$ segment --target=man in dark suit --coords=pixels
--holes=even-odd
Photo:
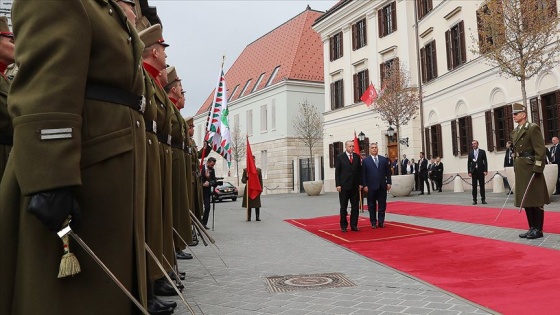
[[[473,150],[469,153],[468,158],[467,164],[468,172],[468,176],[472,178],[472,185],[473,205],[477,205],[477,185],[480,186],[480,193],[482,204],[486,204],[485,197],[485,185],[484,180],[488,170],[487,159],[485,151],[483,149],[479,149],[477,140],[472,140],[472,146]]]
[[[401,161],[401,175],[406,175],[407,173],[407,167],[409,163],[409,161],[406,157],[406,154],[403,154],[403,159]]]
[[[414,159],[411,159],[410,166],[410,173],[414,175],[414,189],[412,190],[418,190],[418,163],[416,163]]]
[[[549,151],[550,152],[549,159],[550,163],[558,165],[558,173],[554,195],[560,195],[560,151],[559,138],[554,136],[551,140],[553,144]]]
[[[216,179],[214,167],[216,163],[216,159],[213,157],[209,157],[206,164],[203,168],[200,176],[202,185],[203,196],[204,208],[202,223],[205,229],[210,229],[207,225],[209,217],[210,210],[210,206],[212,187],[212,183],[216,183]]]
[[[424,184],[426,184],[427,188],[427,193],[429,196],[430,192],[430,185],[428,179],[428,161],[425,157],[425,156],[424,152],[420,152],[420,158],[418,164],[419,181],[420,183],[419,188],[421,192],[419,195],[424,195]]]
[[[357,231],[359,230],[357,226],[359,213],[359,192],[362,188],[362,184],[360,156],[353,152],[354,145],[354,141],[347,141],[345,144],[346,151],[336,156],[335,167],[335,182],[336,188],[339,193],[340,211],[340,224],[342,232],[346,232],[348,227],[347,214],[348,200],[351,204],[350,225],[352,231]]]
[[[391,187],[391,177],[390,162],[383,157],[378,155],[378,145],[374,143],[370,145],[370,157],[363,160],[362,167],[364,190],[368,195],[368,209],[372,228],[382,227],[383,229],[384,225],[386,206],[387,192]]]
[[[513,145],[512,141],[507,141],[506,144],[506,150],[504,158],[504,168],[513,166],[513,162],[514,158],[513,153]],[[507,179],[507,177],[503,177],[504,187],[506,188],[507,192],[506,194],[511,194],[512,192],[511,188]]]
[[[391,162],[392,174],[394,175],[398,175],[399,173],[399,166],[398,157],[395,157],[392,163]]]

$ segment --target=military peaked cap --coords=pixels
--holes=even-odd
[[[164,41],[162,34],[162,29],[160,24],[155,24],[143,30],[139,33],[139,36],[144,44],[146,48],[155,44],[159,44],[165,47],[166,47],[170,46]]]
[[[0,35],[3,36],[8,37],[12,37],[14,36],[12,32],[10,31],[7,18],[6,16],[0,16]]]
[[[174,66],[170,66],[166,68],[166,69],[168,81],[168,86],[176,81],[181,81],[181,80],[177,75],[176,70]]]
[[[512,103],[512,113],[515,114],[521,112],[526,112],[526,107],[523,105],[518,103],[514,103],[513,105]]]

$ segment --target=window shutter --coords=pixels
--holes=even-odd
[[[420,49],[421,65],[421,75],[422,81],[424,84],[427,80],[427,66],[426,53],[426,49],[425,47]]]
[[[352,49],[355,50],[357,49],[358,37],[358,26],[357,24],[353,24],[352,27]]]
[[[392,32],[398,31],[397,30],[397,23],[396,6],[396,1],[392,3],[391,4],[392,25]]]
[[[341,58],[342,57],[344,53],[343,44],[343,36],[342,32],[343,31],[339,32],[339,44],[340,44],[339,46],[340,52],[338,56],[338,58]]]
[[[338,142],[336,143],[338,148],[337,151],[337,152],[342,153],[344,151],[343,142]]]
[[[438,156],[441,158],[443,158],[442,141],[442,137],[441,124],[439,124],[434,127],[436,127],[437,145]]]
[[[333,61],[334,59],[334,36],[329,39],[330,45],[330,61]]]
[[[366,155],[366,157],[370,155],[369,150],[369,146],[370,142],[369,141],[369,137],[366,137],[364,140],[364,147],[363,149]]]
[[[456,120],[452,120],[451,123],[452,144],[452,146],[453,155],[458,157],[459,153],[458,147],[457,140],[458,142],[457,135],[457,124]]]
[[[484,11],[484,6],[483,8],[476,11],[477,28],[478,36],[478,41],[479,49],[481,53],[483,53],[487,50],[483,49],[483,48],[486,43],[482,35],[483,27],[481,18],[481,14],[485,14]]]
[[[363,41],[364,45],[363,46],[367,45],[367,23],[365,17],[363,20],[363,28],[362,33],[363,31],[362,37],[363,35]]]
[[[557,7],[556,0],[548,0],[549,10],[551,17],[556,17],[557,15]]]
[[[393,60],[392,67],[397,67],[393,69],[395,70],[393,71],[397,71],[398,72],[400,68],[400,64],[399,57],[395,57]]]
[[[340,108],[344,107],[344,82],[342,78],[340,81],[340,90],[339,95],[340,93],[340,99],[341,103],[340,104]]]
[[[465,38],[464,25],[464,21],[461,21],[458,26],[459,28],[460,37],[461,49],[461,64],[466,63],[466,45]]]
[[[364,91],[362,92],[366,92],[365,91],[369,86],[370,82],[369,75],[369,69],[366,69],[365,72],[364,87]]]
[[[381,9],[382,10],[378,10],[378,15],[377,13],[378,19],[378,26],[379,38],[381,38],[385,36],[385,30],[384,25],[385,27],[383,10]]]
[[[427,9],[429,11],[424,13],[426,14],[433,9],[433,5],[432,0],[424,0],[427,1]]]
[[[334,110],[335,108],[335,93],[336,95],[335,88],[335,83],[331,83],[330,85],[331,103],[331,110]]]
[[[353,77],[353,81],[354,99],[354,103],[355,103],[359,102],[360,98],[359,91],[360,93],[360,89],[359,78],[358,74],[354,74]]]
[[[445,32],[446,43],[447,61],[447,66],[448,70],[452,70],[453,67],[452,62],[452,58],[451,39],[451,33],[449,30]]]
[[[556,92],[557,112],[557,117],[560,121],[560,90],[557,90]],[[557,127],[559,130],[556,131],[556,135],[558,135],[560,134],[560,126],[557,126]]]
[[[385,65],[386,64],[382,63],[380,65],[380,78],[381,84],[383,83],[385,76]]]
[[[437,56],[436,41],[434,40],[433,39],[431,47],[432,51],[432,55],[431,53],[433,59],[432,64],[433,62],[433,78],[434,78],[438,77],[437,64]]]
[[[530,99],[531,114],[532,122],[537,124],[540,126],[541,126],[540,117],[540,113],[538,99],[537,97]]]
[[[330,168],[334,168],[334,144],[329,144],[329,164]]]
[[[417,14],[417,19],[420,20],[424,16],[423,7],[421,2],[423,1],[421,0],[416,0]]]
[[[431,156],[431,152],[430,137],[430,128],[425,128],[425,132],[426,150],[426,158]]]
[[[470,116],[466,116],[465,118],[466,126],[468,133],[467,132],[468,138],[468,142],[472,142],[474,140],[473,137],[472,121],[472,117]]]
[[[514,129],[513,123],[513,119],[511,119],[512,115],[512,106],[508,105],[504,106],[504,116],[506,117],[505,121],[505,125],[506,141],[510,140],[511,141],[512,140],[511,135]]]
[[[486,132],[488,147],[488,151],[493,153],[494,149],[494,134],[492,126],[492,113],[491,111],[487,111],[485,112]]]

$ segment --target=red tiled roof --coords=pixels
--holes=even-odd
[[[324,82],[323,45],[320,37],[311,27],[315,20],[323,14],[323,12],[308,9],[251,43],[246,47],[225,75],[228,88],[227,96],[230,102],[238,99],[240,94],[248,80],[252,79],[243,96],[250,94],[262,73],[265,73],[255,92],[265,87],[276,66],[280,66],[278,71],[270,85],[277,83],[285,79],[303,81]],[[213,90],[198,111],[197,115],[209,110],[214,94]],[[230,93],[239,85],[234,95],[230,98]]]

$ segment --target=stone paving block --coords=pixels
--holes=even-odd
[[[451,308],[451,305],[443,303],[432,303],[432,302],[428,304],[427,303],[426,308],[429,308],[441,310],[446,310]]]

